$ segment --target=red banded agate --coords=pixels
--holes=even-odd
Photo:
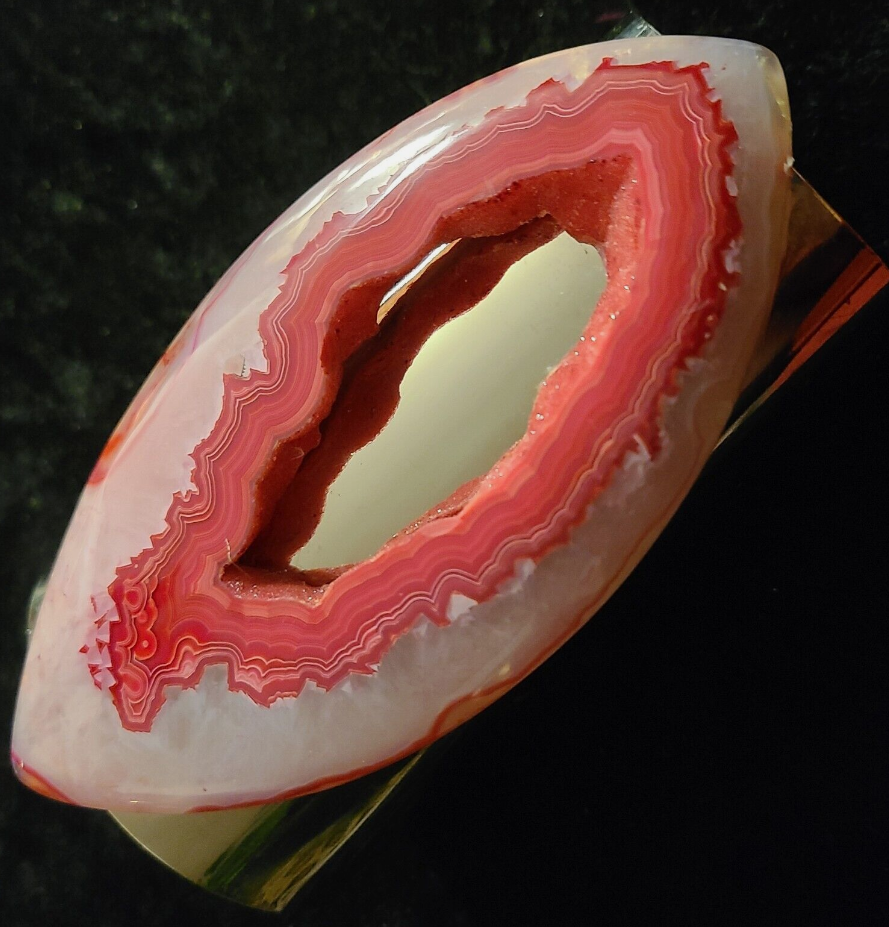
[[[670,37],[590,46],[527,63],[457,93],[389,133],[303,197],[251,246],[202,303],[150,377],[114,434],[88,483],[54,570],[23,678],[13,743],[14,759],[31,783],[85,805],[165,811],[243,804],[308,791],[384,764],[455,726],[517,682],[585,621],[641,556],[677,505],[716,439],[773,292],[786,221],[789,132],[780,68],[766,51],[743,43]],[[525,434],[495,464],[360,562],[303,573],[289,563],[317,526],[327,488],[353,451],[373,438],[397,406],[399,380],[431,331],[477,304],[515,261],[563,232],[600,250],[609,280],[578,342],[540,386]],[[435,248],[456,242],[379,321],[387,293]]]

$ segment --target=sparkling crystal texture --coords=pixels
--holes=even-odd
[[[12,744],[14,766],[27,783],[54,797],[97,807],[169,812],[244,805],[317,790],[382,766],[449,731],[517,683],[589,619],[643,555],[689,488],[722,429],[772,299],[784,244],[789,205],[790,125],[781,67],[768,51],[746,43],[704,38],[648,37],[569,50],[511,68],[448,97],[381,137],[308,192],[258,238],[211,291],[159,362],[109,441],[83,493],[50,578],[21,683]],[[300,568],[300,557],[322,518],[327,490],[355,452],[372,441],[395,413],[405,370],[423,362],[423,344],[494,291],[511,266],[564,234],[599,253],[607,278],[600,296],[592,292],[580,334],[537,387],[525,429],[498,458],[405,525],[363,560]],[[433,464],[405,466],[395,445],[389,494],[426,481]],[[545,275],[555,292],[567,268],[553,259]],[[464,447],[459,423],[448,427],[446,446]],[[491,350],[516,351],[511,337]]]

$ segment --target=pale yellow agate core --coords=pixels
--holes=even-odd
[[[604,266],[596,248],[580,243],[564,233],[511,266],[494,290],[474,308],[441,327],[429,338],[405,374],[398,408],[378,437],[353,455],[331,486],[321,522],[311,539],[293,558],[293,564],[302,569],[322,568],[366,560],[394,535],[430,510],[464,483],[489,471],[500,457],[535,423],[528,422],[536,392],[548,373],[578,341],[606,283]],[[398,311],[397,302],[387,310]]]

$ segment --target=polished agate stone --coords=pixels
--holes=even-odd
[[[720,433],[774,293],[789,209],[790,126],[781,67],[768,51],[746,43],[702,38],[656,37],[589,45],[522,64],[455,93],[387,133],[309,191],[259,237],[205,298],[158,364],[113,434],[85,488],[50,578],[23,674],[13,734],[13,762],[23,781],[56,798],[104,808],[170,812],[239,806],[317,790],[382,766],[453,729],[517,683],[586,621],[641,558],[686,493]],[[554,297],[586,275],[579,302],[557,309]],[[519,268],[537,257],[526,283],[514,282]],[[501,415],[506,400],[525,391],[527,400]],[[474,317],[492,319],[486,327],[456,328]],[[421,402],[401,425],[409,394]]]

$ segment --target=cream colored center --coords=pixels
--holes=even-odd
[[[548,373],[577,342],[605,285],[605,270],[597,250],[563,234],[513,265],[494,289],[479,305],[438,329],[425,343],[402,380],[400,402],[390,421],[373,441],[355,453],[330,487],[321,521],[310,541],[293,557],[292,565],[305,570],[362,561],[375,553],[385,542],[450,495],[465,482],[485,473],[525,433],[536,392]]]

